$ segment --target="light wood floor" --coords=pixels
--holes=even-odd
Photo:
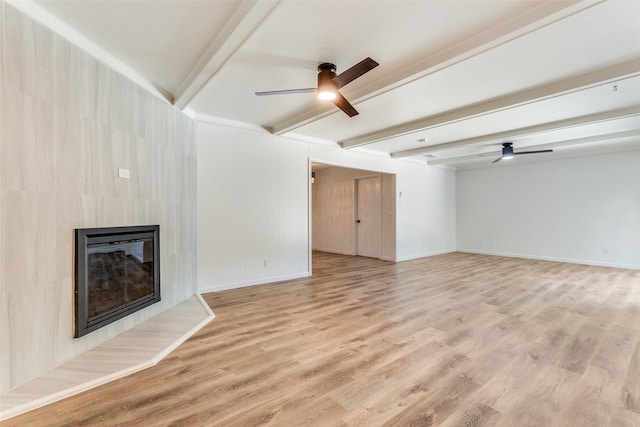
[[[372,259],[315,253],[313,278],[204,295],[217,318],[155,367],[5,422],[3,426],[109,425],[278,426],[429,426],[640,426],[640,271],[626,270],[456,253],[395,264]]]

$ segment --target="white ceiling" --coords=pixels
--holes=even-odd
[[[10,1],[25,11],[24,4],[67,29],[63,32],[85,38],[115,60],[127,65],[139,80],[148,81],[179,108],[192,110],[198,118],[260,126],[274,133],[337,143],[346,149],[373,151],[394,157],[410,157],[431,163],[461,167],[488,165],[500,154],[500,143],[513,140],[515,151],[553,148],[553,153],[518,157],[513,161],[527,161],[640,147],[640,1],[619,0],[601,1],[391,1],[371,0],[193,1],[39,0],[35,2]],[[338,74],[369,56],[381,65],[340,90],[361,113],[352,118],[310,94],[255,96],[256,91],[314,87],[319,63],[336,63]]]

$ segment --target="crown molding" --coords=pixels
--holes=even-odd
[[[249,123],[218,117],[202,114],[198,114],[194,114],[194,119],[199,122],[237,128],[255,132],[270,134],[269,130],[263,127]]]

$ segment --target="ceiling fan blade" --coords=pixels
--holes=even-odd
[[[339,89],[340,88],[366,73],[379,65],[376,61],[368,57],[359,63],[346,70],[340,74],[336,76],[333,80],[337,83]]]
[[[495,160],[491,163],[493,163],[500,162],[498,161],[502,160],[502,156],[500,157],[499,157]]]
[[[317,88],[300,88],[302,89],[297,89],[279,90],[271,91],[255,92],[255,95],[259,96],[272,95],[290,94],[305,93],[313,93],[317,92]]]
[[[491,152],[481,153],[477,154],[478,157],[495,157],[496,155],[500,155],[500,153],[493,151],[495,152]]]
[[[552,149],[548,149],[546,150],[528,151],[514,153],[514,155],[532,154],[543,153],[553,152],[553,150]]]
[[[350,117],[352,117],[359,114],[357,110],[344,98],[340,92],[337,92],[337,96],[336,97],[333,101],[334,104]]]

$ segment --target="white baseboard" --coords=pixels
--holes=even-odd
[[[333,249],[325,248],[313,248],[313,251],[317,251],[331,253],[339,254],[344,255],[353,256],[357,255],[352,251],[345,251]]]
[[[337,250],[329,249],[318,248],[314,248],[313,251],[317,251],[344,255],[351,256],[357,256],[355,253],[351,252]],[[395,262],[396,261],[394,257],[390,256],[380,256],[378,259]]]
[[[311,273],[307,272],[297,273],[279,276],[273,276],[250,280],[237,282],[227,283],[216,285],[200,287],[198,289],[198,293],[202,294],[207,293],[252,286],[278,282],[288,280],[298,279],[299,278],[310,277]]]
[[[512,253],[496,251],[485,251],[470,249],[459,248],[457,252],[477,254],[519,258],[546,261],[559,262],[575,264],[599,266],[603,267],[622,268],[627,269],[640,270],[640,265],[626,264],[622,263],[597,261],[557,257],[553,257],[536,255]]]
[[[416,259],[429,257],[432,256],[441,255],[449,253],[456,252],[457,251],[453,249],[451,250],[436,251],[423,253],[409,255],[400,257],[396,260],[399,262],[403,261],[407,261]]]

